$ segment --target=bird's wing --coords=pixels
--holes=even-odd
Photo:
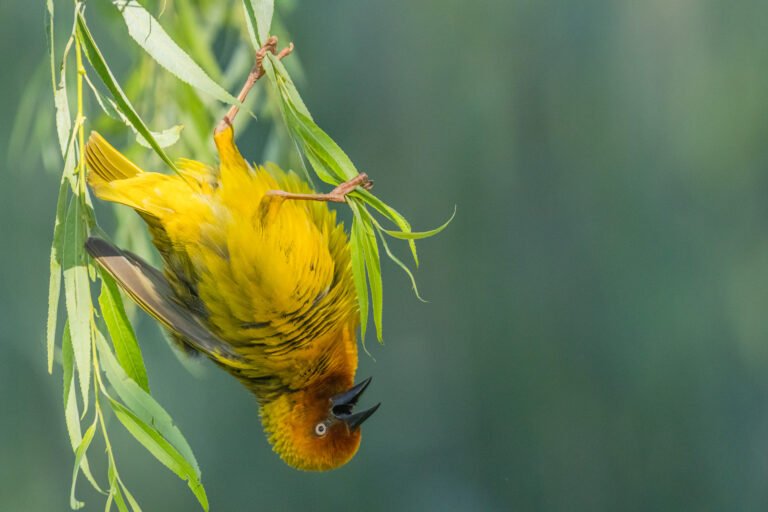
[[[121,250],[103,239],[92,237],[86,241],[86,249],[99,265],[106,270],[133,299],[149,314],[196,349],[208,355],[218,362],[228,366],[241,367],[246,361],[226,343],[210,332],[196,315],[176,302],[172,288],[162,273],[133,253]]]

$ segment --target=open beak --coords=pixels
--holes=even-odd
[[[371,382],[371,378],[369,377],[347,391],[334,396],[331,400],[332,413],[338,419],[345,422],[350,430],[356,429],[375,412],[381,404],[380,403],[366,410],[356,413],[352,411],[365,390]]]

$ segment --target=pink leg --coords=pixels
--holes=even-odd
[[[276,51],[278,40],[276,36],[270,36],[264,44],[256,53],[256,62],[238,96],[239,103],[244,102],[249,92],[258,80],[264,75],[263,60],[268,52],[276,55],[278,59],[282,59],[287,56],[293,51],[294,47],[293,42],[277,54]],[[232,105],[228,112],[218,124],[214,132],[215,135],[232,126],[234,119],[239,111],[239,105]]]
[[[372,182],[364,172],[357,176],[341,184],[335,188],[329,193],[325,194],[313,194],[293,193],[280,190],[271,190],[266,193],[269,196],[281,197],[287,199],[302,200],[323,201],[341,203],[346,202],[346,196],[353,191],[358,185],[366,190],[370,190],[373,185],[373,180]]]

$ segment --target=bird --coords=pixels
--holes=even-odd
[[[88,185],[98,199],[133,208],[145,222],[163,263],[161,271],[136,255],[96,236],[87,239],[86,250],[98,265],[116,280],[125,293],[168,330],[173,340],[188,352],[203,354],[240,381],[257,398],[262,426],[271,446],[287,465],[300,470],[325,471],[341,467],[353,458],[361,443],[361,426],[382,404],[358,412],[354,409],[372,379],[354,383],[358,360],[356,333],[359,322],[358,302],[352,276],[349,238],[328,202],[342,203],[358,187],[369,189],[372,182],[362,173],[325,194],[316,193],[299,176],[271,164],[252,166],[244,159],[235,143],[232,123],[239,109],[236,103],[216,126],[213,136],[219,159],[217,166],[182,158],[176,175],[144,171],[121,154],[99,134],[92,131],[85,149]],[[238,98],[240,104],[264,72],[262,61],[268,51],[280,59],[291,53],[292,45],[276,54],[277,38],[270,37],[256,55],[256,62]]]

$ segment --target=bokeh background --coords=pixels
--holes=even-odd
[[[768,4],[757,0],[547,1],[507,0],[471,2],[443,1],[301,2],[285,19],[306,72],[303,95],[316,119],[375,180],[377,191],[423,229],[440,224],[458,204],[456,220],[442,235],[421,243],[420,286],[429,303],[419,303],[398,268],[385,262],[385,346],[367,341],[375,360],[362,355],[360,376],[375,376],[366,400],[385,404],[366,426],[361,452],[345,468],[326,474],[300,474],[281,463],[263,438],[253,398],[231,378],[209,365],[191,374],[174,356],[151,321],[140,315],[138,328],[154,393],[175,418],[196,452],[214,510],[759,510],[768,507],[768,22]],[[0,2],[0,137],[5,157],[0,204],[0,509],[11,511],[66,511],[73,460],[63,423],[60,368],[49,378],[45,366],[44,336],[49,250],[58,178],[44,169],[39,151],[13,152],[12,123],[23,92],[48,76],[36,73],[45,57],[42,2]],[[146,510],[189,511],[197,507],[189,490],[113,424],[120,473]],[[89,510],[99,510],[104,501],[82,482],[77,491]],[[35,107],[53,113],[52,99],[45,91]],[[254,160],[261,146],[252,132]]]

